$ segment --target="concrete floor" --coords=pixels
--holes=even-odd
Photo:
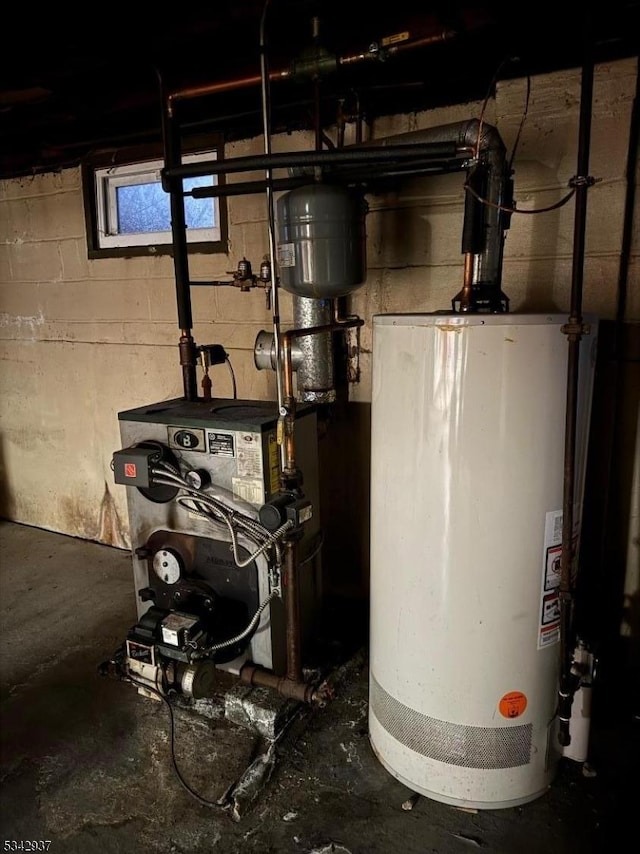
[[[12,523],[1,522],[1,802],[2,840],[51,840],[51,852],[251,852],[427,854],[431,852],[518,854],[637,851],[638,833],[634,825],[638,805],[638,724],[605,725],[594,734],[593,764],[598,775],[586,778],[575,764],[561,765],[557,779],[546,795],[523,807],[472,814],[421,797],[410,812],[401,808],[411,793],[384,770],[373,756],[367,737],[367,654],[355,655],[345,669],[334,700],[326,708],[298,717],[280,746],[273,775],[241,821],[233,822],[226,811],[201,806],[180,787],[170,763],[168,715],[165,706],[138,696],[133,687],[97,676],[97,666],[117,648],[135,617],[129,553]],[[260,746],[252,733],[225,720],[221,709],[211,720],[178,710],[176,714],[176,756],[186,779],[207,798],[216,799],[241,775]],[[625,827],[631,836],[621,844]]]

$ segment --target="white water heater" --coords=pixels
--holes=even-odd
[[[560,751],[555,738],[555,715],[559,668],[559,574],[561,553],[567,340],[561,329],[565,316],[416,314],[375,316],[373,346],[371,510],[370,739],[374,751],[387,770],[416,793],[457,806],[493,809],[527,803],[543,793],[552,781]],[[591,320],[591,333],[581,345],[575,533],[579,533],[597,326]]]

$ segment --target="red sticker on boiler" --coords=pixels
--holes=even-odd
[[[137,469],[135,463],[124,463],[124,471],[125,477],[131,478],[135,478],[137,475]]]
[[[523,714],[527,706],[527,699],[525,694],[518,691],[506,693],[499,702],[499,710],[502,715],[507,718],[516,718]]]

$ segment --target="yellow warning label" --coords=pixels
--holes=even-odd
[[[391,35],[383,38],[381,43],[383,47],[386,47],[400,42],[407,41],[411,34],[407,31]]]
[[[507,718],[515,718],[523,714],[527,706],[527,699],[525,694],[518,691],[506,693],[499,702],[499,710],[502,715]]]

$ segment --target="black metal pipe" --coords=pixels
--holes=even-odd
[[[638,150],[640,143],[640,61],[636,71],[636,88],[631,116],[626,171],[626,192],[618,280],[616,311],[616,322],[614,354],[618,358],[620,349],[621,327],[625,320],[626,314],[628,283],[628,274],[632,244],[636,189],[636,169],[638,158]]]
[[[185,190],[183,195],[200,199],[264,193],[266,189],[266,180],[258,180],[256,181],[244,181],[207,186],[194,187],[190,190]],[[290,178],[274,179],[272,185],[274,192],[294,189],[309,183],[309,179],[305,177],[288,177]]]
[[[474,189],[476,195],[468,193],[465,200],[462,241],[462,254],[475,254],[481,253],[485,247],[485,216],[486,206],[478,198],[483,199],[487,197],[487,191],[488,177],[486,164],[481,163],[469,172],[467,184]]]
[[[403,145],[338,149],[318,151],[286,152],[232,158],[225,160],[214,160],[180,165],[174,164],[163,170],[163,181],[184,178],[249,171],[343,164],[373,164],[432,158],[437,159],[453,159],[457,156],[459,147],[455,142],[435,142]]]
[[[178,324],[181,331],[179,343],[180,364],[182,369],[184,398],[189,401],[197,400],[198,394],[196,371],[196,353],[191,331],[193,325],[192,312],[184,199],[182,189],[182,179],[178,178],[169,181],[171,221]],[[174,118],[164,109],[162,119],[162,128],[165,169],[181,165],[181,147],[179,127]]]
[[[466,154],[461,154],[457,160],[434,160],[400,163],[392,167],[379,169],[372,173],[370,168],[355,168],[348,164],[344,167],[335,166],[325,172],[327,180],[338,179],[344,183],[355,183],[372,184],[385,179],[391,179],[407,176],[415,177],[423,175],[443,174],[464,170]],[[203,198],[213,198],[243,195],[260,194],[266,191],[266,180],[243,181],[226,184],[196,187],[183,192],[184,197]],[[274,192],[285,191],[309,184],[314,176],[305,174],[300,176],[276,179],[272,183]]]
[[[576,441],[580,343],[584,331],[582,309],[587,203],[587,197],[590,184],[588,180],[593,92],[594,66],[590,13],[586,10],[584,22],[584,56],[582,70],[577,162],[570,311],[568,321],[563,330],[567,336],[568,344],[563,493],[563,517],[560,595],[560,645],[561,671],[559,695],[559,740],[562,745],[570,744],[569,724],[573,697],[578,684],[572,669],[573,589],[572,570],[575,558],[573,540],[576,461]]]
[[[170,182],[170,198],[171,222],[174,252],[174,265],[176,284],[176,293],[179,327],[183,330],[190,330],[193,325],[191,303],[188,285],[189,275],[186,230],[186,220],[182,188],[182,179],[173,177]],[[171,170],[180,167],[181,161],[181,149],[179,129],[173,118],[165,112],[163,116],[163,133],[165,169]]]

